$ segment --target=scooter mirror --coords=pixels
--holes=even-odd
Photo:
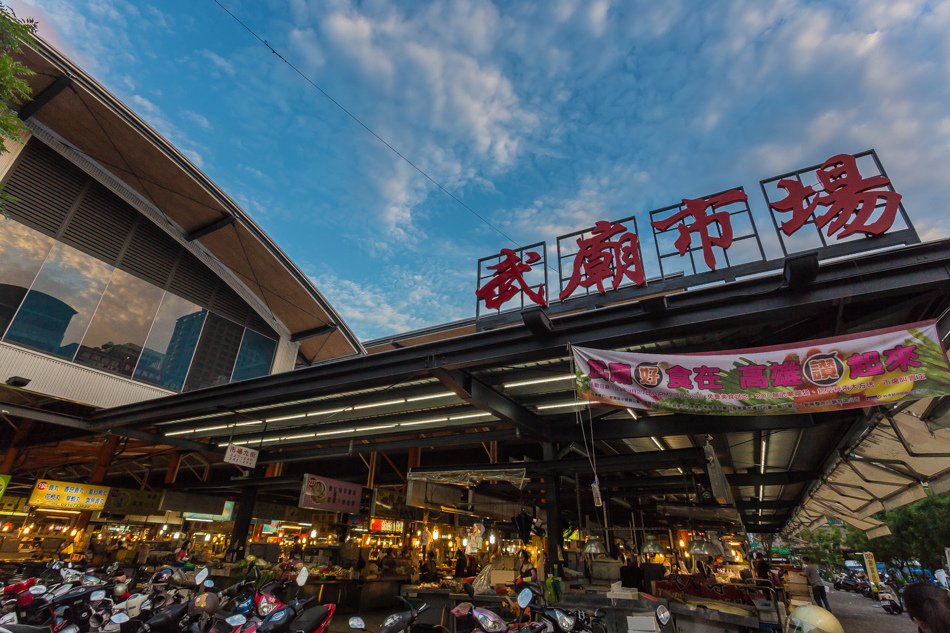
[[[668,624],[671,618],[671,614],[666,606],[660,605],[656,611],[656,617],[661,626]]]
[[[0,625],[9,624],[17,624],[17,617],[15,612],[12,611],[0,617]]]
[[[207,578],[209,574],[208,568],[202,568],[197,574],[195,580],[196,584],[202,584]]]
[[[119,612],[112,615],[110,619],[111,623],[120,625],[127,622],[131,619],[128,614],[123,612]]]
[[[126,583],[117,583],[114,588],[114,596],[121,596],[128,592],[128,587]]]
[[[531,589],[525,588],[518,594],[517,601],[518,606],[522,609],[527,608],[531,602],[532,594]]]
[[[36,596],[44,594],[47,590],[46,586],[42,585],[35,585],[29,588],[29,593]]]
[[[297,585],[301,587],[305,585],[309,576],[309,570],[307,567],[303,567],[303,568],[299,570],[296,577],[296,581]]]
[[[74,624],[70,624],[60,629],[58,633],[79,633],[79,627]]]
[[[90,593],[90,600],[93,602],[98,602],[104,599],[106,594],[105,590],[98,590]]]
[[[209,588],[213,588],[214,586],[214,581],[213,581],[209,579],[204,581],[203,586]]]
[[[229,625],[233,627],[240,626],[246,623],[248,618],[241,614],[237,614],[230,617],[226,618],[225,622]]]
[[[362,618],[354,617],[349,619],[348,623],[350,628],[354,629],[363,630],[365,629],[365,624]]]
[[[117,562],[113,562],[107,569],[108,573],[112,573],[116,571],[119,567],[119,563]]]
[[[463,584],[463,590],[470,598],[474,599],[474,586],[470,583],[467,582]]]

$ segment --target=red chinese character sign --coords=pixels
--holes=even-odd
[[[579,395],[595,404],[633,409],[732,415],[752,415],[831,411],[950,395],[950,369],[934,321],[851,336],[808,341],[787,346],[728,351],[714,354],[660,355],[604,351],[578,347],[573,348]]]
[[[578,250],[573,255],[569,277],[562,277],[562,289],[559,295],[560,300],[568,299],[579,287],[589,291],[593,286],[601,295],[607,291],[605,281],[609,284],[611,290],[616,290],[622,283],[631,282],[639,286],[645,285],[646,280],[636,227],[636,220],[632,218],[618,222],[598,221],[593,228],[558,238],[559,259],[563,261],[572,255],[559,255],[562,251],[562,243],[573,240],[573,246]],[[635,232],[628,231],[625,223],[632,223]]]
[[[548,305],[546,294],[546,264],[545,247],[543,243],[517,249],[502,249],[499,255],[479,260],[479,286],[476,291],[479,307],[483,304],[489,310],[500,310],[507,303],[515,298],[519,298],[519,307],[524,307],[527,302],[546,307]]]

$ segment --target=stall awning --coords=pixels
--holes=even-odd
[[[899,412],[884,414],[873,429],[850,451],[844,455],[799,510],[790,526],[793,531],[822,523],[826,517],[834,517],[865,531],[872,537],[890,534],[885,524],[871,518],[875,513],[896,508],[927,497],[929,491],[934,494],[950,491],[950,429],[936,427],[925,422],[925,413],[931,408],[932,400],[922,400]]]

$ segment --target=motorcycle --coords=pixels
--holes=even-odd
[[[409,601],[401,596],[395,597],[406,606],[408,610],[395,613],[387,617],[376,633],[408,633],[416,622],[420,614],[428,610],[429,604],[423,603],[417,608]],[[359,617],[353,617],[349,619],[348,624],[351,629],[362,631],[365,633],[373,633],[364,627],[366,627],[364,620]]]
[[[903,608],[900,597],[889,585],[883,583],[878,586],[879,594],[879,598],[881,605],[885,612],[894,615],[899,615],[903,613]]]
[[[551,633],[569,633],[573,632],[594,633],[606,633],[605,612],[598,608],[591,614],[583,610],[572,610],[550,607],[547,603],[544,590],[539,584],[533,582],[524,584],[535,599],[530,605],[537,618],[545,624],[545,630]]]

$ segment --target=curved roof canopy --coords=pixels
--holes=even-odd
[[[189,241],[197,240],[266,305],[300,343],[300,352],[307,363],[365,352],[362,345],[310,280],[238,205],[168,141],[88,74],[43,40],[37,39],[36,48],[25,48],[19,59],[37,74],[25,79],[32,89],[33,101],[20,108],[21,119],[38,121],[55,132],[77,150],[90,157],[167,216]]]

